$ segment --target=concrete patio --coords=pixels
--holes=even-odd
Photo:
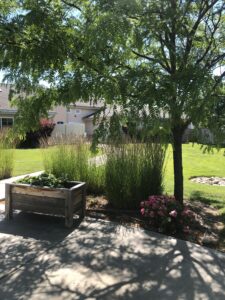
[[[0,206],[0,293],[0,299],[14,300],[23,299],[39,300],[54,299],[90,299],[191,299],[225,299],[225,255],[221,253],[186,242],[143,230],[130,228],[110,222],[88,218],[79,225],[75,224],[73,229],[69,230],[63,227],[64,219],[34,214],[15,213],[13,221],[5,221],[3,214],[4,207]]]

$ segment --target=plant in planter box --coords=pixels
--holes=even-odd
[[[59,178],[55,177],[53,174],[43,173],[41,175],[37,176],[31,176],[33,177],[27,176],[17,181],[17,183],[21,183],[28,184],[36,186],[40,186],[44,187],[44,186],[53,188],[63,188],[67,187],[67,182],[69,181],[67,177],[63,177]]]

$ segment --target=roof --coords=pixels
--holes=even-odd
[[[83,117],[82,119],[89,119],[95,115],[98,111],[96,111]]]
[[[10,88],[11,86],[10,84],[6,84],[0,83],[0,109],[1,113],[14,114],[17,112],[16,107],[12,107],[10,102],[9,99]],[[101,101],[97,101],[91,100],[87,102],[77,101],[76,103],[72,103],[68,106],[71,108],[82,108],[92,110],[94,111],[93,114],[97,111],[103,106],[103,102]],[[56,113],[55,111],[51,111],[50,113],[49,111],[50,116],[54,116]]]
[[[16,109],[0,109],[0,115],[15,115],[17,111]]]
[[[98,110],[99,109],[103,106],[103,102],[101,101],[93,102],[95,101],[81,102],[83,101],[78,101],[74,103],[72,103],[68,106],[73,107],[85,108],[94,109]]]

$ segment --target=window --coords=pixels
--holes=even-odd
[[[12,127],[13,125],[13,118],[2,118],[0,119],[1,123],[0,121],[1,125],[2,129],[4,127]]]
[[[80,114],[81,113],[80,109],[76,109],[75,112],[76,114]]]

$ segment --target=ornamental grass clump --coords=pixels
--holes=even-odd
[[[148,224],[159,232],[175,234],[176,233],[182,233],[186,234],[190,233],[190,225],[195,219],[195,215],[187,206],[183,206],[176,201],[174,197],[170,196],[162,195],[163,196],[156,195],[152,195],[145,201],[141,201],[141,212],[142,216],[146,219]]]
[[[78,140],[71,140],[69,145],[69,141],[65,141],[65,143],[61,140],[60,144],[53,146],[49,148],[45,151],[44,162],[44,167],[46,172],[52,174],[58,178],[67,178],[72,181],[81,181],[87,183],[87,192],[94,194],[99,194],[103,193],[104,187],[104,169],[102,166],[98,166],[93,160],[91,164],[90,162],[91,159],[90,144],[84,140],[76,139]]]
[[[121,143],[123,144],[112,145],[108,146],[106,153],[107,153],[105,181],[106,188],[106,192],[110,205],[116,208],[123,209],[138,209],[140,201],[145,198],[150,194],[161,194],[163,191],[164,163],[165,159],[165,147],[159,143]]]
[[[7,132],[2,132],[0,135],[0,180],[3,179],[11,177],[12,175],[13,168],[14,164],[14,160],[13,155],[14,153],[12,145],[9,141],[8,139]]]

